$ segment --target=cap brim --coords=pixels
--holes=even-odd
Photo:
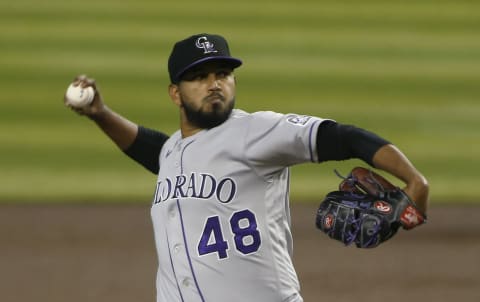
[[[188,70],[197,65],[208,61],[219,61],[228,62],[230,66],[234,69],[242,65],[242,61],[239,59],[231,57],[223,56],[211,56],[213,57],[209,57],[203,58],[192,63],[187,66],[178,72],[175,76],[175,80],[178,82],[183,74]]]

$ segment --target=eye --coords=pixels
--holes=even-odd
[[[230,69],[224,69],[217,71],[217,77],[221,78],[225,78],[229,76],[232,72]]]
[[[194,80],[202,80],[207,78],[208,77],[208,73],[204,72],[196,72],[198,73],[194,74]]]
[[[200,71],[192,71],[194,72],[189,72],[183,76],[183,80],[188,81],[199,81],[204,79],[208,77],[208,73]]]

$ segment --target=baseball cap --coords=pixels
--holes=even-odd
[[[241,60],[231,56],[227,41],[221,35],[203,33],[201,34],[197,34],[180,41],[175,44],[168,60],[168,68],[170,79],[172,83],[178,83],[180,80],[182,75],[189,69],[199,64],[207,61],[216,60],[223,61],[229,64],[232,68],[236,68],[243,64]]]

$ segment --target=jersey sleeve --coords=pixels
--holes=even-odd
[[[165,143],[168,139],[167,135],[158,131],[143,127],[144,126],[139,126],[137,136],[135,140],[129,148],[124,151],[125,154],[154,174],[157,174],[159,170],[159,155],[162,148]]]
[[[273,168],[282,168],[296,164],[307,162],[318,162],[318,157],[316,140],[318,127],[324,120],[320,118],[311,116],[294,114],[282,114],[271,112],[258,112],[253,114],[249,126],[246,136],[245,149],[246,158],[255,165],[262,166],[270,166]]]

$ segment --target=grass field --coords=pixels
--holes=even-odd
[[[331,118],[373,130],[398,145],[430,180],[433,202],[460,201],[476,202],[480,197],[480,188],[477,184],[480,161],[480,84],[480,3],[473,1],[285,1],[162,1],[134,0],[117,1],[109,0],[63,1],[3,0],[0,4],[0,202],[73,201],[149,201],[156,177],[130,161],[89,121],[70,112],[62,104],[64,90],[75,75],[85,73],[95,77],[109,106],[138,123],[170,133],[176,129],[178,113],[167,97],[166,88],[168,84],[166,62],[173,43],[189,35],[200,32],[220,33],[228,38],[233,55],[244,59],[244,65],[236,72],[238,83],[237,106],[248,111],[265,110],[302,113]],[[339,182],[331,170],[347,171],[359,161],[297,166],[293,170],[292,199],[317,199]]]

